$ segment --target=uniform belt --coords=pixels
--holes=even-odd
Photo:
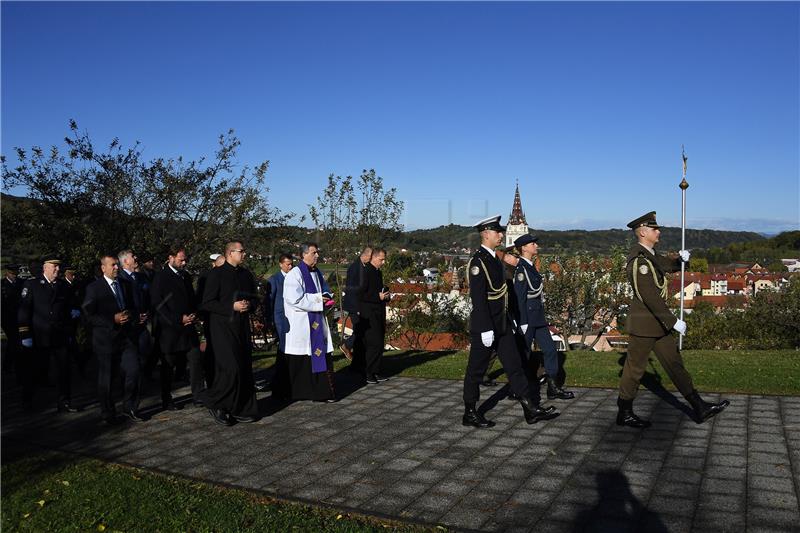
[[[539,299],[541,296],[541,294],[536,294],[528,293],[527,295],[527,299]]]

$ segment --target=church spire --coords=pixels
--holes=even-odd
[[[520,195],[519,190],[518,179],[517,181],[515,195],[513,204],[511,214],[509,218],[508,224],[513,225],[527,225],[521,203]]]

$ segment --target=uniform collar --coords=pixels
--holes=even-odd
[[[482,248],[488,252],[492,257],[496,258],[496,252],[482,244],[481,243],[481,248]]]
[[[533,262],[530,260],[529,260],[522,256],[520,256],[520,259],[526,261],[530,266],[534,266]]]
[[[640,246],[646,250],[652,255],[655,255],[655,253],[654,249],[648,247],[643,244],[639,243]]]

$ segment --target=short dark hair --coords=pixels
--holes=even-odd
[[[374,247],[372,251],[373,251],[373,255],[377,255],[382,253],[385,255],[387,255],[386,249],[382,247]]]
[[[167,252],[168,256],[176,256],[179,252],[184,251],[185,253],[185,246],[180,242],[173,242],[168,248]]]
[[[104,262],[104,258],[111,258],[116,261],[118,261],[118,258],[116,254],[110,253],[106,253],[99,256],[99,263],[101,266]]]
[[[228,255],[231,251],[235,249],[235,245],[238,244],[244,246],[244,245],[243,241],[239,240],[231,240],[226,243],[225,248],[224,255]]]
[[[319,248],[318,244],[314,242],[309,241],[307,242],[303,242],[300,246],[300,248],[301,256],[308,252],[309,250],[312,246],[319,250]]]
[[[288,253],[282,253],[279,257],[279,261],[277,262],[281,263],[285,260],[288,259],[291,261],[295,260],[294,259],[293,255],[292,255]]]

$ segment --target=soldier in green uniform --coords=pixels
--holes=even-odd
[[[637,241],[629,253],[627,264],[627,276],[634,293],[627,320],[626,327],[629,337],[628,352],[619,387],[617,424],[638,428],[650,427],[650,422],[640,418],[633,412],[632,405],[647,364],[649,353],[653,351],[673,383],[694,409],[696,420],[699,424],[719,413],[730,403],[726,400],[716,403],[705,402],[694,388],[691,377],[685,368],[672,330],[685,335],[687,323],[676,318],[667,306],[668,284],[666,273],[680,271],[680,261],[688,262],[690,253],[682,249],[676,258],[666,257],[655,252],[654,247],[659,242],[660,228],[656,221],[656,212],[652,211],[632,221],[628,225],[635,233]]]

